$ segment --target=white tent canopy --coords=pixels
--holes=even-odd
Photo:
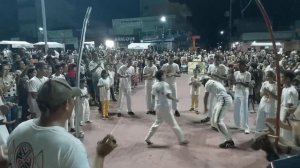
[[[270,46],[268,47],[272,46],[272,43],[270,42],[257,42],[255,41],[251,43],[251,46],[256,47],[258,47],[263,46],[261,47],[266,46]],[[276,42],[276,46],[281,46],[283,45],[279,42]]]
[[[149,47],[152,43],[132,43],[128,45],[128,49],[148,49]]]
[[[47,42],[48,48],[65,48],[65,45],[57,42]],[[45,42],[37,42],[39,43],[35,43],[34,45],[39,46],[45,45]]]
[[[33,44],[29,43],[25,41],[0,41],[0,45],[12,45],[12,48],[32,48],[34,47]]]

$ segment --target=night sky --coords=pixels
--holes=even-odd
[[[227,31],[228,27],[228,19],[225,15],[225,13],[229,8],[229,0],[169,0],[187,4],[192,11],[192,16],[189,20],[190,24],[193,26],[195,34],[199,34],[203,38],[203,42],[210,44],[215,44],[220,38],[219,31],[223,30]],[[93,9],[91,19],[91,26],[95,26],[100,23],[111,27],[111,19],[118,18],[139,17],[139,0],[65,0],[73,4],[77,10],[76,14],[76,21],[80,26],[85,12],[88,5],[92,5]],[[295,20],[300,18],[300,0],[261,0],[269,13],[270,17],[273,21],[273,26],[274,30],[288,30]],[[17,17],[16,0],[0,0],[0,40],[14,36],[18,30]],[[245,7],[249,0],[233,0],[233,19],[241,18],[241,9]],[[253,0],[245,12],[243,18],[249,18],[257,17],[262,18],[255,4],[255,0]],[[45,0],[49,2],[51,0]]]

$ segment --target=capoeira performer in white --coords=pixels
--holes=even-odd
[[[178,139],[180,144],[183,145],[188,144],[188,142],[185,138],[183,132],[179,126],[172,113],[171,103],[170,100],[177,102],[179,101],[176,98],[171,95],[172,93],[170,89],[169,84],[164,81],[165,80],[165,76],[164,71],[160,70],[155,74],[155,76],[158,81],[153,85],[152,90],[152,98],[155,99],[155,109],[157,113],[156,115],[156,119],[149,131],[148,135],[146,136],[145,140],[148,145],[150,145],[153,143],[149,140],[154,134],[157,130],[162,122],[166,122],[167,124],[171,126],[176,135]]]
[[[222,64],[223,60],[223,58],[220,54],[216,54],[215,56],[214,54],[214,63],[209,66],[208,68],[208,72],[207,72],[210,77],[216,81],[218,81],[223,84],[225,83],[223,81],[227,80],[227,71],[226,66]],[[200,121],[202,123],[209,122],[213,114],[212,114],[214,106],[214,102],[216,102],[216,94],[215,96],[212,92],[209,96],[208,107],[208,116]]]
[[[277,86],[275,81],[276,79],[275,73],[272,71],[267,71],[266,74],[266,79],[265,83],[264,81],[260,90],[260,93],[262,97],[259,105],[256,122],[256,132],[255,137],[259,136],[261,132],[265,130],[266,129],[266,125],[265,124],[266,118],[275,118],[275,103],[276,99],[269,94],[267,93],[272,92],[275,96],[277,93]]]
[[[131,108],[131,77],[134,73],[134,69],[132,66],[132,61],[131,59],[127,59],[127,64],[123,65],[119,68],[117,72],[120,78],[119,89],[119,96],[118,107],[119,107],[117,116],[120,117],[121,117],[121,110],[122,112],[124,101],[123,103],[123,98],[125,95],[127,102],[128,115],[134,115]]]
[[[222,143],[218,146],[221,148],[233,148],[234,146],[234,142],[232,139],[231,135],[230,135],[226,126],[224,122],[224,117],[225,109],[231,105],[232,105],[232,99],[230,95],[227,92],[225,88],[222,83],[213,79],[209,79],[209,77],[208,77],[203,76],[201,80],[202,84],[205,86],[204,105],[204,111],[208,113],[208,109],[207,107],[209,95],[212,94],[216,95],[216,104],[214,104],[214,107],[211,120],[212,120],[212,126],[218,129],[218,131],[222,134],[226,141]]]
[[[148,61],[146,66],[144,67],[143,72],[144,77],[145,81],[145,90],[147,106],[147,113],[145,114],[151,114],[155,115],[154,106],[154,100],[151,99],[151,93],[152,87],[155,81],[155,74],[157,71],[157,67],[153,64],[154,60],[153,57],[148,57],[147,60]]]
[[[283,84],[283,88],[281,96],[281,106],[280,117],[280,121],[285,124],[291,125],[291,123],[289,123],[289,119],[294,113],[295,112],[298,105],[298,92],[294,86],[292,84],[293,79],[294,81],[295,75],[292,71],[285,71],[281,73],[281,84]],[[291,130],[282,129],[281,127],[280,132],[280,136],[289,141],[293,141],[293,135]],[[278,99],[278,97],[276,95],[269,91],[266,92],[271,96],[276,99]]]
[[[250,132],[249,126],[248,123],[249,114],[248,107],[249,89],[249,85],[251,81],[251,76],[250,72],[246,71],[247,65],[246,67],[247,61],[245,60],[240,60],[239,63],[239,71],[234,72],[234,82],[236,86],[235,90],[234,101],[234,118],[235,126],[240,129],[244,130],[245,134],[249,134]]]
[[[171,53],[168,57],[168,63],[164,64],[161,69],[162,70],[165,72],[166,77],[165,81],[168,83],[172,93],[172,97],[177,98],[177,92],[176,77],[180,77],[180,70],[178,64],[174,63],[174,55],[172,54]],[[180,114],[177,108],[177,103],[176,101],[172,101],[172,108],[175,112],[174,116],[179,117],[180,115]]]

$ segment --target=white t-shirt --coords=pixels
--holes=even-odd
[[[251,76],[250,72],[246,71],[242,73],[240,71],[236,71],[234,74],[235,81],[237,82],[250,83],[251,81]],[[235,88],[235,95],[245,96],[244,95],[246,90],[247,91],[249,92],[249,88],[244,86],[240,84],[237,84]]]
[[[86,150],[80,140],[79,140],[69,133],[62,127],[58,126],[45,127],[41,127],[36,124],[37,119],[33,120],[30,120],[22,123],[13,131],[9,137],[7,145],[8,149],[9,159],[12,164],[12,167],[18,168],[21,167],[30,167],[36,168],[40,167],[47,168],[89,168]]]
[[[155,78],[154,77],[156,72],[158,71],[156,66],[154,65],[150,66],[152,67],[146,66],[144,67],[143,72],[144,75],[149,75],[153,77],[154,78],[147,78],[145,79],[146,83],[151,83],[155,81]]]
[[[115,72],[113,71],[108,71],[109,75],[110,82],[110,86],[113,86],[114,84]]]
[[[117,73],[123,76],[127,76],[126,75],[129,77],[125,78],[121,77],[120,80],[120,88],[131,88],[131,78],[133,74],[134,76],[134,67],[132,66],[128,67],[125,65],[123,65],[119,68]]]
[[[104,65],[103,61],[101,61],[100,66],[96,69],[92,75],[92,76],[96,76],[100,77],[101,75],[102,70],[104,69]],[[99,63],[92,61],[89,63],[89,70],[91,71],[95,69],[98,65]]]
[[[294,108],[298,106],[298,93],[297,91],[293,85],[289,86],[291,87],[284,87],[282,91],[281,100],[281,105],[280,120],[284,122],[286,122],[285,119],[286,119],[288,104],[292,104]],[[280,135],[288,140],[293,141],[292,131],[283,129],[281,129],[280,134]]]
[[[110,83],[109,78],[103,79],[104,78],[100,78],[97,85],[99,87],[100,97],[100,101],[110,100]],[[100,87],[101,86],[103,87]]]
[[[32,92],[37,93],[40,88],[48,79],[47,77],[39,78],[38,78],[35,76],[29,80],[28,85],[28,93],[29,91],[28,98],[28,103],[30,108],[30,112],[32,113],[36,113],[38,117],[39,115],[40,117],[40,113],[41,113],[37,104],[36,99],[33,98],[30,93]]]
[[[152,87],[152,89],[151,94],[155,96],[155,109],[157,110],[163,107],[171,107],[170,101],[166,96],[167,94],[171,94],[172,93],[171,91],[168,83],[164,81],[160,81],[162,82],[156,82]]]
[[[200,93],[200,84],[198,87],[194,87],[193,84],[189,87],[191,87],[190,90],[190,94],[193,95],[199,95]],[[190,83],[191,81],[192,83],[195,82],[200,83],[200,78],[199,77],[195,78],[194,77],[193,75],[190,79]]]
[[[174,63],[170,65],[171,64],[167,63],[163,65],[161,69],[162,70],[164,71],[166,75],[166,79],[165,80],[169,85],[173,85],[176,84],[176,77],[171,75],[174,75],[181,72],[180,71],[178,64]],[[171,77],[169,77],[167,76],[171,76]]]
[[[225,65],[221,64],[217,66],[213,65],[215,64],[210,64],[208,68],[208,72],[206,72],[210,75],[226,76],[227,74],[227,69]],[[211,78],[215,80],[217,81],[222,82],[224,82],[221,79],[214,77]]]
[[[261,95],[264,91],[264,89],[266,89],[270,91],[274,94],[276,95],[277,93],[277,87],[276,83],[271,84],[271,83],[268,82],[270,81],[265,81],[264,83],[263,81],[260,91]],[[269,96],[265,95],[261,98],[261,101],[271,103],[275,103],[275,99]]]
[[[222,98],[226,96],[228,96],[227,92],[225,88],[222,83],[221,83],[218,81],[210,79],[210,81],[209,79],[205,85],[205,91],[217,96],[217,98]]]
[[[58,75],[60,76],[56,76],[56,74],[52,74],[51,77],[53,79],[61,79],[65,80],[65,76],[61,74]]]
[[[88,94],[88,92],[87,87],[83,87],[85,88],[80,88],[81,92],[81,96],[87,96]],[[89,100],[89,98],[85,97],[81,97],[81,100],[86,100],[84,99]]]
[[[0,146],[2,145],[6,146],[7,141],[9,136],[9,133],[7,129],[6,125],[0,125]],[[0,122],[2,119],[4,123],[5,122],[7,121],[5,114],[4,116],[3,114],[0,110]],[[0,98],[0,106],[4,105],[4,104],[1,97]]]

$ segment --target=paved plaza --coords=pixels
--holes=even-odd
[[[133,110],[137,116],[131,117],[126,113],[120,118],[113,116],[111,120],[101,120],[96,107],[92,107],[92,118],[94,122],[92,124],[84,126],[85,136],[83,143],[85,144],[91,164],[95,155],[95,148],[97,141],[113,131],[113,134],[117,140],[119,146],[105,159],[105,168],[185,168],[265,168],[268,163],[265,159],[265,153],[261,151],[254,151],[249,147],[254,133],[246,135],[243,131],[231,130],[237,149],[221,149],[217,147],[223,140],[221,134],[214,131],[206,124],[200,124],[198,121],[206,116],[203,113],[203,93],[200,97],[200,115],[188,111],[190,107],[190,99],[188,81],[190,76],[186,75],[182,75],[177,81],[179,104],[179,109],[181,113],[181,117],[177,118],[178,121],[190,143],[187,147],[178,145],[177,139],[171,128],[166,124],[162,125],[152,139],[155,145],[149,149],[144,141],[146,135],[155,118],[153,115],[146,115],[146,106],[144,85],[141,84],[133,90],[132,102]],[[231,108],[230,111],[226,113],[225,122],[228,126],[233,124],[233,113]],[[256,113],[251,113],[249,123],[252,128],[255,123]],[[111,112],[115,112],[117,103],[111,103]],[[202,86],[201,92],[202,94],[204,89]]]

